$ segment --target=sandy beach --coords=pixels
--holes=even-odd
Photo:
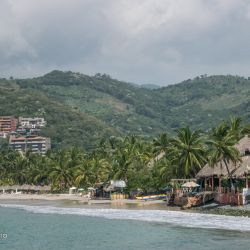
[[[67,207],[70,206],[85,206],[99,208],[113,208],[134,209],[171,209],[167,207],[165,202],[161,200],[155,200],[149,201],[126,199],[113,200],[105,199],[90,199],[76,195],[64,194],[0,194],[0,204],[6,204],[10,203],[15,204],[31,204],[51,205]],[[175,208],[174,210],[179,209],[180,208]]]
[[[88,199],[77,195],[63,194],[1,194],[0,196],[0,200],[44,200],[53,201],[64,200],[68,200],[85,201],[83,202],[88,201]],[[109,200],[104,200],[107,201]]]
[[[183,210],[179,207],[175,206],[167,206],[163,200],[154,200],[150,201],[127,199],[112,200],[106,199],[89,199],[78,195],[62,194],[0,194],[0,204],[12,204],[35,205],[47,206],[66,207],[91,208],[97,208],[101,209],[104,208],[123,209],[164,210],[178,211]],[[189,212],[211,214],[227,215],[236,216],[243,216],[250,217],[250,205],[242,206],[237,206],[221,205],[212,202],[212,203],[202,206],[198,207],[194,207],[184,211]]]
[[[1,194],[0,196],[0,200],[39,200],[58,201],[63,200],[78,201],[96,203],[115,203],[119,202],[132,203],[153,204],[159,203],[163,203],[163,201],[161,200],[147,201],[142,200],[122,199],[117,200],[101,199],[89,199],[78,195],[62,194]]]

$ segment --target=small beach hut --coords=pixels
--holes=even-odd
[[[77,189],[76,187],[73,187],[69,188],[69,194],[75,194]]]

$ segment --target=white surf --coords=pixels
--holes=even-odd
[[[47,206],[34,206],[24,205],[4,204],[0,204],[1,207],[21,209],[34,213],[51,214],[58,214],[65,215],[63,214],[84,216],[99,217],[110,219],[133,220],[164,223],[185,227],[196,228],[208,228],[229,230],[244,231],[250,231],[250,218],[246,217],[239,217],[218,215],[206,214],[194,213],[178,211],[160,210],[136,210],[114,209],[74,208],[70,208]]]

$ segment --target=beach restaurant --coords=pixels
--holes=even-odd
[[[242,205],[247,204],[250,200],[250,138],[246,136],[240,140],[236,147],[239,151],[241,155],[241,160],[235,164],[232,162],[228,162],[228,170],[227,169],[225,164],[223,161],[219,162],[213,166],[207,164],[200,170],[196,176],[201,187],[204,191],[210,191],[214,192],[214,199],[219,203],[223,204]],[[232,188],[229,180],[231,176],[235,188]],[[229,169],[229,175],[228,173]]]

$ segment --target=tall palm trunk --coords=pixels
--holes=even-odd
[[[223,160],[223,161],[226,167],[228,174],[231,186],[231,189],[234,190],[234,185],[232,179],[231,173],[230,172],[226,161],[224,157]]]

